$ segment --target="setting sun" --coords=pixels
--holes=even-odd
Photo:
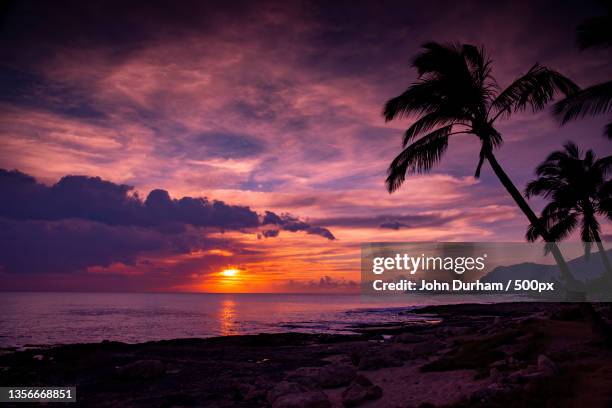
[[[238,275],[239,274],[239,270],[237,269],[226,269],[222,271],[221,274],[222,275],[226,277],[234,277]]]

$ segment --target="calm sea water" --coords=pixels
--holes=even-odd
[[[301,332],[349,333],[354,325],[365,323],[396,322],[421,318],[404,312],[411,307],[396,304],[392,307],[363,303],[359,295],[218,294],[133,294],[101,293],[1,293],[0,298],[0,347],[21,347],[27,345],[42,345],[93,342],[112,340],[133,343],[154,340],[195,337],[207,337],[224,335],[286,332],[290,331]]]

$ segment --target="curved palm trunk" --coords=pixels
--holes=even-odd
[[[537,228],[539,233],[546,242],[549,243],[548,247],[554,258],[568,287],[576,287],[577,283],[570,271],[568,266],[561,252],[555,242],[551,238],[546,229],[541,224],[539,219],[530,207],[522,195],[514,185],[497,160],[491,150],[485,151],[485,156],[497,176],[502,184],[531,223]]]

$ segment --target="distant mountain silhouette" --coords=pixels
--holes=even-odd
[[[509,279],[539,279],[540,281],[561,282],[561,274],[557,265],[549,265],[533,263],[523,263],[514,265],[497,267],[480,279],[483,282],[495,282],[506,281]],[[571,271],[575,278],[584,282],[598,278],[604,273],[604,267],[599,253],[594,252],[589,256],[588,260],[583,256],[574,259],[568,262]],[[612,249],[607,251],[608,257],[612,256]]]

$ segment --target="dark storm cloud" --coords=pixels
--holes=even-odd
[[[309,234],[319,235],[333,241],[335,238],[333,234],[327,229],[322,227],[310,225],[310,224],[299,219],[289,214],[285,214],[279,215],[273,212],[266,211],[261,224],[265,226],[275,225],[286,231],[294,232],[303,231]]]
[[[58,81],[51,81],[38,74],[30,73],[6,67],[0,66],[0,87],[3,91],[0,95],[0,102],[10,103],[14,105],[36,109],[44,109],[54,113],[85,119],[101,119],[105,117],[104,113],[98,109],[83,90]]]
[[[184,197],[180,199],[171,199],[166,190],[152,190],[144,201],[134,194],[132,186],[116,184],[97,177],[75,176],[66,176],[50,187],[39,183],[32,177],[17,171],[8,171],[0,169],[0,191],[4,199],[0,203],[0,216],[16,219],[56,220],[74,218],[84,219],[112,225],[142,226],[147,227],[161,225],[167,223],[182,223],[200,227],[217,227],[227,229],[253,228],[259,225],[258,214],[247,207],[230,205],[220,201],[210,201],[205,198]]]
[[[21,172],[0,169],[0,195],[4,198],[0,202],[0,217],[18,220],[59,220],[77,218],[112,225],[154,227],[175,223],[191,225],[195,227],[214,227],[224,229],[237,230],[275,225],[284,230],[293,232],[302,231],[334,240],[332,233],[324,228],[311,225],[290,214],[278,215],[270,211],[266,211],[261,222],[257,213],[246,206],[230,205],[218,200],[211,201],[206,198],[185,197],[178,199],[172,199],[167,191],[160,189],[152,190],[144,201],[133,192],[133,187],[103,180],[98,177],[76,176],[66,176],[50,187],[37,182],[35,178]]]
[[[0,218],[0,270],[12,273],[69,273],[83,270],[91,266],[108,266],[116,262],[132,264],[139,253],[150,251],[171,250],[173,236],[139,227],[114,226],[83,220],[40,221],[30,220],[14,220]]]
[[[152,190],[144,201],[140,199],[131,186],[109,182],[98,177],[66,176],[51,186],[38,183],[36,179],[24,173],[0,169],[0,272],[35,273],[76,272],[92,266],[106,267],[116,263],[132,265],[141,253],[182,254],[213,247],[220,248],[231,246],[231,242],[209,237],[206,231],[199,228],[243,231],[273,224],[287,231],[300,231],[333,239],[332,233],[321,227],[312,226],[289,215],[278,216],[267,211],[262,224],[258,214],[249,207],[230,205],[220,201],[189,197],[174,199],[163,189]],[[279,234],[266,229],[264,237],[273,237]]]
[[[52,57],[55,50],[67,46],[78,48],[107,47],[113,50],[108,56],[120,60],[128,54],[138,52],[143,45],[161,38],[181,36],[191,31],[207,32],[215,29],[257,9],[256,4],[248,1],[232,1],[216,2],[186,1],[179,5],[175,2],[166,0],[158,0],[143,2],[128,2],[117,0],[96,0],[84,2],[76,0],[62,0],[51,2],[27,1],[12,1],[8,0],[0,11],[2,15],[0,21],[2,27],[0,43],[11,59],[33,65],[42,59]],[[37,44],[37,48],[23,47],[34,43]]]

